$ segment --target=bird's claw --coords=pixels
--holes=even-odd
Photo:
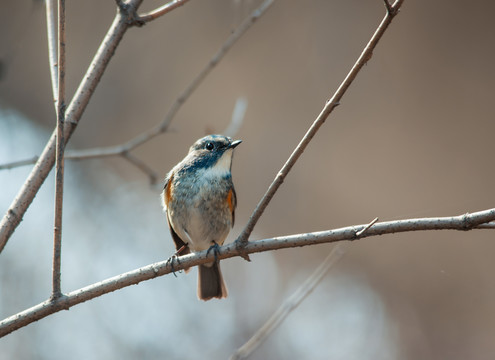
[[[220,246],[214,241],[213,240],[213,245],[210,246],[207,251],[207,255],[211,252],[209,251],[213,251],[215,260],[215,262],[218,262],[218,254],[220,254]]]
[[[174,253],[167,261],[167,266],[170,262],[171,270],[171,271],[175,277],[177,277],[176,272],[174,266],[174,261],[176,261],[178,265],[180,265],[180,261],[178,256],[177,253]],[[180,270],[179,271],[180,273]]]

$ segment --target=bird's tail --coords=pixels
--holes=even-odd
[[[218,261],[215,262],[198,266],[198,287],[197,294],[199,299],[205,301],[214,298],[226,298],[228,294],[226,286],[222,276],[221,270]]]

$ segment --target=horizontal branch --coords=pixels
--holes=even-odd
[[[2,164],[0,166],[0,170],[4,170],[11,169],[23,166],[32,165],[36,163],[39,158],[39,156],[32,156],[34,157],[24,159]]]
[[[414,231],[437,230],[456,230],[465,231],[483,227],[483,224],[495,221],[495,208],[474,213],[451,217],[421,218],[374,223],[370,228],[368,224],[358,225],[331,230],[278,237],[248,242],[243,249],[239,249],[234,242],[220,247],[220,253],[216,255],[211,252],[204,251],[183,256],[174,261],[173,268],[170,260],[158,262],[108,279],[71,292],[56,299],[48,300],[3,320],[0,324],[0,338],[14,331],[49,315],[108,293],[151,279],[168,274],[173,270],[177,271],[214,260],[215,256],[222,259],[273,250],[334,242],[346,240],[355,240],[380,235]],[[359,234],[362,229],[366,229],[364,233]]]

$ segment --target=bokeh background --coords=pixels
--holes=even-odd
[[[493,106],[495,79],[495,4],[489,1],[408,0],[376,49],[374,55],[288,176],[256,227],[252,239],[322,230],[368,222],[376,216],[383,220],[433,216],[450,216],[493,207],[495,110]],[[253,355],[252,359],[489,359],[495,351],[495,327],[494,232],[480,230],[467,232],[441,231],[391,235],[354,242],[320,285]],[[229,123],[236,99],[243,97],[249,102],[243,123],[237,135],[243,142],[236,152],[233,170],[238,197],[237,222],[228,240],[235,239],[270,182],[359,55],[385,13],[382,1],[359,0],[313,1],[279,0],[239,41],[176,115],[169,132],[139,147],[134,152],[162,176],[185,155],[189,146],[207,132],[221,132]],[[155,359],[223,359],[244,343],[291,293],[309,276],[335,245],[323,245],[254,255],[250,264],[237,257],[221,263],[230,294],[228,299],[203,303],[196,299],[196,273],[162,277],[99,298],[51,316],[0,339],[0,359]],[[195,0],[141,28],[130,29],[119,46],[70,143],[71,150],[120,144],[160,122],[177,96],[198,73],[242,19],[261,2],[253,0]],[[135,268],[166,259],[174,251],[156,188],[150,187],[145,176],[121,158],[66,163],[62,271],[62,290],[70,291]],[[0,163],[6,163],[40,153],[55,124],[48,63],[45,14],[43,1],[1,1],[0,10]],[[0,315],[1,319],[45,300],[50,294],[54,187],[52,173],[0,257]],[[70,99],[115,14],[115,1],[67,1],[67,92]],[[0,172],[0,208],[2,217],[30,170],[30,166]],[[141,10],[151,10],[163,2],[145,0]]]

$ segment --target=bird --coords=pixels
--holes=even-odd
[[[185,158],[172,168],[166,175],[162,195],[162,204],[176,249],[175,255],[184,255],[192,252],[209,251],[213,249],[215,253],[215,261],[198,266],[198,278],[197,295],[199,299],[204,301],[216,298],[226,298],[228,293],[216,255],[218,251],[218,247],[222,245],[234,224],[237,199],[231,172],[234,149],[242,142],[223,135],[209,135],[197,140],[190,148]]]

